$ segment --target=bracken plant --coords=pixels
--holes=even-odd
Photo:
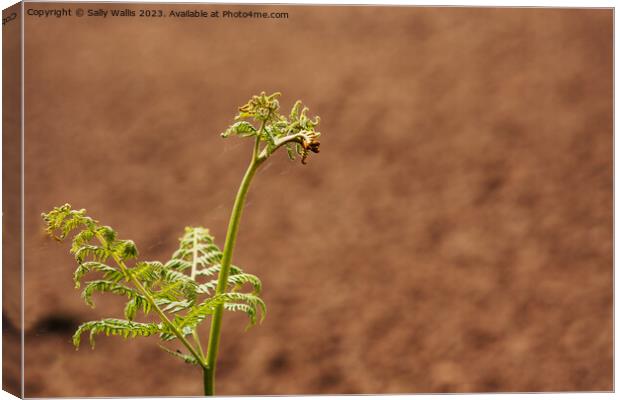
[[[92,297],[95,292],[106,292],[128,298],[124,311],[124,318],[106,318],[81,324],[73,336],[73,343],[78,349],[83,334],[88,334],[90,344],[94,349],[96,336],[102,334],[130,338],[159,335],[160,347],[173,356],[201,368],[203,372],[204,394],[214,395],[216,363],[220,339],[222,317],[225,310],[246,313],[249,319],[248,328],[263,320],[266,310],[265,304],[261,298],[261,282],[257,276],[245,272],[231,263],[242,211],[251,181],[259,167],[279,148],[285,147],[291,159],[299,157],[304,165],[311,152],[319,153],[318,117],[309,118],[307,108],[298,100],[287,117],[279,113],[278,93],[267,95],[263,92],[241,107],[234,123],[221,135],[253,138],[254,142],[251,160],[239,188],[233,205],[223,251],[218,247],[207,229],[200,227],[187,227],[180,241],[179,247],[167,262],[138,260],[139,253],[133,241],[119,238],[115,230],[88,216],[85,210],[75,210],[68,203],[42,215],[47,226],[46,231],[53,238],[60,241],[72,237],[70,253],[74,255],[78,265],[73,276],[75,287],[82,289],[82,297],[88,306],[94,307]],[[205,352],[197,328],[206,318],[211,320],[210,330]],[[172,350],[167,342],[178,341],[187,351]],[[86,275],[98,278],[81,283]],[[142,322],[137,321],[138,314],[143,314]]]

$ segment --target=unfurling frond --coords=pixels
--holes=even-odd
[[[265,144],[261,153],[261,159],[267,158],[278,148],[284,146],[287,150],[289,157],[294,160],[297,155],[301,156],[301,161],[304,165],[310,152],[318,153],[320,145],[319,139],[320,133],[316,129],[321,119],[317,116],[312,118],[307,115],[309,110],[300,101],[296,101],[287,117],[279,113],[280,107],[278,99],[280,93],[267,94],[263,91],[260,95],[254,96],[244,105],[239,108],[239,113],[235,118],[236,122],[220,135],[226,137],[233,135],[244,137],[256,137]],[[258,129],[247,120],[251,120],[260,125]]]
[[[86,211],[84,210],[73,210],[69,204],[64,205],[56,208],[45,214],[41,214],[46,224],[46,232],[53,238],[57,240],[62,240],[72,231],[80,227],[91,229],[95,228],[97,222],[85,215]]]
[[[109,318],[97,321],[90,321],[80,325],[74,334],[72,340],[75,347],[79,348],[81,341],[81,335],[86,332],[90,332],[89,339],[91,347],[95,348],[95,336],[99,334],[104,334],[107,336],[120,336],[124,338],[134,338],[138,336],[150,336],[165,331],[161,324],[132,322],[125,320]]]
[[[268,121],[273,119],[277,116],[277,112],[279,108],[279,102],[277,99],[282,93],[277,92],[267,96],[265,92],[261,92],[261,94],[253,96],[247,103],[239,108],[239,112],[235,119],[238,120],[250,118],[254,119],[256,121]]]
[[[103,262],[112,257],[118,260],[123,261],[137,257],[138,252],[132,240],[117,240],[115,231],[107,226],[101,226],[97,221],[86,215],[85,209],[73,210],[68,203],[41,215],[46,224],[46,232],[56,240],[62,241],[73,231],[78,231],[73,238],[70,251],[80,264],[90,257],[95,261]]]

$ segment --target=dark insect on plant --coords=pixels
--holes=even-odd
[[[68,204],[58,207],[43,215],[47,233],[53,238],[60,241],[72,236],[70,253],[74,255],[78,265],[73,276],[76,288],[81,288],[83,278],[88,274],[97,273],[99,278],[86,282],[82,289],[82,297],[88,306],[94,307],[92,297],[95,292],[107,292],[128,298],[124,311],[124,318],[108,318],[82,323],[73,336],[73,343],[78,349],[83,334],[88,334],[90,344],[94,348],[96,335],[102,334],[130,338],[159,335],[162,349],[185,362],[199,366],[203,371],[205,395],[214,395],[216,363],[220,339],[223,310],[245,312],[249,319],[248,328],[263,320],[266,310],[265,304],[260,297],[262,286],[259,278],[232,264],[232,257],[242,212],[251,181],[259,167],[280,147],[285,147],[291,159],[299,155],[304,165],[310,152],[318,153],[320,145],[316,128],[320,118],[308,118],[308,109],[297,100],[287,118],[279,113],[278,93],[267,95],[263,92],[241,107],[235,121],[221,136],[228,137],[232,135],[254,138],[252,157],[234,201],[223,250],[218,248],[208,230],[201,227],[186,227],[178,247],[167,262],[138,260],[138,250],[133,241],[118,238],[115,230],[86,215],[86,210],[75,210]],[[205,352],[198,334],[198,326],[209,317],[211,322],[210,331]],[[181,343],[188,352],[174,351],[164,344],[175,340]],[[145,322],[138,322],[135,317],[143,313]]]

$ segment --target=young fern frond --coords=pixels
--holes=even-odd
[[[263,92],[259,96],[254,96],[246,104],[239,108],[239,112],[235,118],[236,122],[220,135],[225,138],[234,135],[241,137],[255,137],[259,141],[265,144],[259,152],[258,160],[264,160],[280,147],[284,146],[287,150],[289,156],[293,161],[297,155],[301,156],[301,163],[305,164],[310,152],[319,153],[320,143],[318,139],[320,135],[316,128],[320,122],[320,117],[309,118],[307,114],[309,110],[299,100],[294,104],[288,116],[279,114],[280,106],[278,99],[281,94],[277,92],[269,95]],[[252,120],[261,125],[259,130],[247,120]]]
[[[251,181],[261,164],[279,148],[284,147],[292,160],[299,156],[304,165],[310,153],[318,153],[320,145],[318,131],[319,117],[308,118],[308,109],[298,100],[287,116],[280,114],[279,93],[267,95],[263,92],[240,107],[234,123],[222,133],[223,137],[235,136],[254,139],[252,157],[234,201],[224,247],[220,250],[206,228],[188,226],[179,241],[179,247],[165,264],[155,261],[132,261],[138,258],[138,251],[133,241],[118,239],[115,231],[86,215],[86,210],[75,210],[66,204],[42,215],[49,235],[60,242],[73,233],[70,252],[79,264],[72,277],[77,289],[86,274],[94,273],[100,275],[99,279],[87,282],[82,295],[88,305],[93,306],[92,298],[93,292],[105,292],[126,296],[128,300],[123,311],[126,320],[111,318],[83,323],[78,328],[73,337],[74,346],[79,347],[82,334],[88,332],[92,347],[96,335],[103,334],[127,338],[158,335],[162,341],[178,340],[188,350],[189,354],[173,351],[160,345],[163,350],[186,362],[199,365],[203,370],[205,394],[213,396],[217,355],[220,338],[223,310],[246,313],[250,321],[246,329],[262,321],[266,312],[266,305],[260,297],[262,285],[257,277],[231,264],[241,216]],[[208,344],[203,354],[197,327],[208,316],[212,316]],[[139,310],[146,314],[156,314],[160,323],[134,321]]]

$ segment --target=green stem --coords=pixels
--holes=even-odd
[[[205,395],[213,395],[213,385],[208,382],[211,382],[211,373],[209,368],[203,368],[203,383],[204,391]]]
[[[216,288],[216,296],[225,293],[228,279],[230,272],[231,261],[243,209],[252,178],[262,161],[258,157],[260,139],[257,137],[251,162],[248,167],[238,190],[230,217],[221,263],[221,267]],[[215,373],[217,356],[220,338],[221,328],[221,324],[224,308],[224,304],[217,306],[212,317],[209,339],[206,358],[206,363],[210,367],[204,370],[204,381],[205,395],[214,395]],[[263,129],[262,125],[259,131]]]

